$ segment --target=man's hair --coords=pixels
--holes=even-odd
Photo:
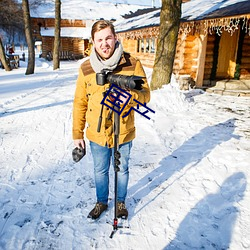
[[[91,37],[93,41],[94,39],[94,34],[99,31],[108,27],[109,27],[114,35],[115,37],[115,31],[114,26],[110,21],[104,20],[100,20],[96,22],[95,22],[92,27],[91,33]]]

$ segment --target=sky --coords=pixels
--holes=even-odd
[[[88,140],[86,140],[87,155],[78,163],[74,163],[72,159],[73,144],[71,131],[72,125],[72,104],[78,70],[83,60],[61,62],[59,70],[53,71],[53,64],[37,56],[36,61],[35,74],[25,75],[27,62],[20,61],[20,68],[7,72],[0,68],[0,250],[31,250],[35,249],[74,250],[109,249],[132,250],[167,250],[220,249],[241,250],[250,249],[249,233],[250,229],[250,164],[250,98],[225,96],[206,93],[198,89],[180,90],[177,81],[173,76],[170,84],[151,92],[151,99],[148,105],[156,113],[148,112],[149,120],[136,112],[136,138],[133,142],[130,161],[130,176],[126,204],[129,214],[127,221],[118,221],[124,226],[118,229],[112,240],[110,237],[114,216],[114,171],[110,168],[110,187],[109,208],[97,222],[90,222],[86,217],[95,204],[95,189],[93,171],[93,163]],[[144,68],[149,82],[151,78],[152,69]],[[16,48],[16,53],[24,53]]]

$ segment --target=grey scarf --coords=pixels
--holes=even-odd
[[[115,49],[113,54],[110,58],[106,60],[102,60],[95,50],[94,46],[93,45],[92,51],[90,55],[90,63],[93,69],[96,73],[100,73],[103,69],[105,69],[113,71],[117,66],[121,57],[123,52],[123,48],[120,42],[117,41],[115,45]]]

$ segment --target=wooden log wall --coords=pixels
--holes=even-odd
[[[199,51],[198,40],[197,42],[198,37],[194,35],[186,35],[188,36],[179,35],[178,37],[176,51],[173,70],[173,73],[177,75],[177,76],[182,75],[189,75],[192,79],[196,79],[197,69],[197,60]]]
[[[245,34],[242,49],[242,55],[240,69],[240,79],[250,79],[250,36]]]
[[[134,56],[139,59],[144,66],[149,68],[153,68],[154,64],[155,56],[155,54],[149,54],[151,53],[144,54],[140,53],[142,54],[136,53]]]
[[[60,51],[68,51],[73,52],[73,39],[69,38],[61,38]]]
[[[54,27],[55,22],[54,18],[31,18],[32,25],[34,29],[39,29],[39,27],[47,28],[50,27]],[[84,20],[76,20],[66,19],[62,19],[61,22],[61,27],[86,27],[86,21]]]
[[[54,39],[53,37],[42,37],[42,57],[45,58],[46,58],[46,57],[48,53],[48,52],[52,52],[53,51],[53,47]]]
[[[138,50],[138,40],[132,39],[125,39],[121,38],[120,41],[122,43],[124,51],[128,52],[133,56],[136,58],[138,58],[145,67],[153,68],[155,57],[155,53],[151,53],[144,51],[145,52],[139,51]]]
[[[84,40],[76,38],[61,38],[60,52],[61,51],[68,51],[74,54],[77,58],[81,58],[84,56],[84,52],[85,50],[88,46],[88,40]],[[49,52],[53,52],[54,41],[54,37],[42,37],[42,57],[45,59],[48,53]]]
[[[186,74],[190,75],[191,78],[194,79],[196,78],[197,66],[197,60],[199,52],[199,48],[197,38],[198,40],[197,36],[193,35],[188,35],[185,42],[184,59],[184,63],[183,68],[180,73],[181,74]]]
[[[183,64],[184,60],[182,51],[184,50],[185,40],[185,36],[181,35],[179,35],[177,41],[175,57],[174,62],[173,69],[173,73],[177,75],[178,75],[180,70],[183,68]]]
[[[197,59],[199,50],[197,41],[198,37],[194,35],[183,36],[183,34],[179,34],[177,42],[177,46],[173,69],[173,73],[180,75],[188,74],[194,79],[196,78],[197,68]],[[146,41],[146,36],[141,38],[133,39],[126,39],[126,37],[120,36],[119,38],[123,46],[124,50],[130,53],[135,57],[139,59],[145,67],[152,68],[154,65],[155,53],[150,53],[145,51],[138,51],[138,43],[140,42],[142,43]],[[155,48],[157,43],[157,39],[155,37]],[[152,40],[152,37],[148,38]]]
[[[87,39],[83,40],[82,39],[74,38],[73,41],[73,50],[72,50],[74,54],[75,55],[79,55],[80,57],[80,55],[84,56],[84,53],[87,48],[88,48],[89,41]]]
[[[124,51],[128,52],[134,55],[136,52],[137,44],[137,40],[132,39],[128,40],[124,39],[121,39],[120,42],[122,43]]]
[[[212,35],[208,34],[207,41],[206,57],[205,59],[204,76],[203,80],[205,80],[205,82],[209,82],[205,85],[209,84],[210,79],[212,71],[213,65],[214,50],[215,44],[215,34]]]

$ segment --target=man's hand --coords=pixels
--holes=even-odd
[[[75,143],[76,148],[73,149],[72,154],[73,159],[75,162],[79,162],[85,155],[86,154],[85,143],[83,139],[76,139],[78,140],[74,140],[74,145]]]
[[[127,101],[131,96],[130,97],[131,91],[129,90],[124,90],[128,93],[130,93],[126,95],[121,93],[119,96],[120,104],[125,104]],[[110,97],[111,102],[115,102],[116,99],[115,98],[117,97],[117,93],[111,93],[113,94],[109,95],[109,99]]]
[[[125,104],[130,97],[130,95],[126,95],[124,96],[125,95],[120,95],[119,98],[120,101],[121,99],[122,104]],[[125,91],[128,92],[130,94],[130,91],[128,90]]]
[[[74,145],[79,148],[80,147],[85,148],[85,143],[83,139],[78,139],[74,140]]]

